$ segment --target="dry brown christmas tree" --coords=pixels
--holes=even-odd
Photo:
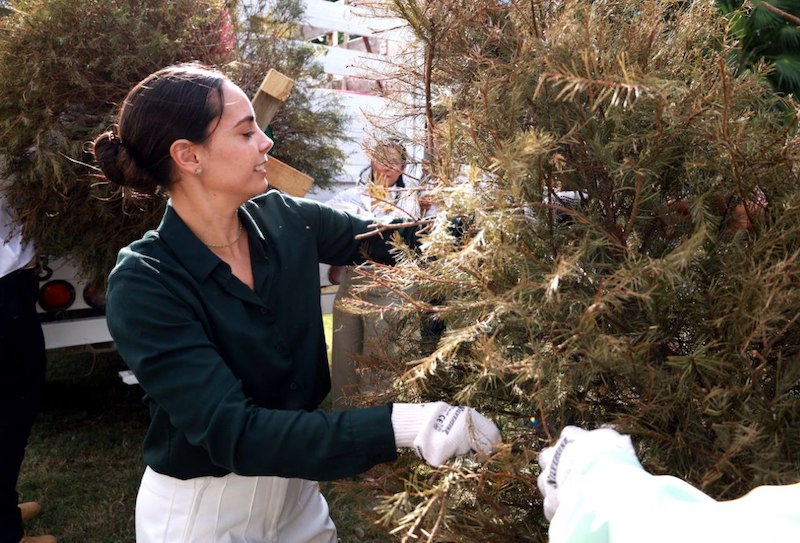
[[[375,488],[386,496],[380,512],[401,541],[546,542],[546,528],[536,487],[536,455],[568,423],[590,428],[609,423],[632,436],[646,469],[685,478],[717,499],[733,498],[760,484],[796,482],[800,477],[800,187],[797,104],[776,96],[765,81],[766,66],[738,72],[733,53],[740,47],[712,2],[656,0],[393,0],[395,11],[409,21],[423,46],[421,68],[414,75],[430,131],[431,182],[443,209],[418,254],[408,253],[398,268],[376,267],[369,274],[375,284],[397,291],[406,325],[393,332],[398,348],[374,363],[395,368],[398,378],[388,397],[469,403],[500,423],[507,444],[490,460],[458,459],[442,470],[431,470],[409,454],[404,468],[376,471]],[[464,220],[463,234],[455,236],[451,220]],[[369,305],[354,299],[350,306],[369,313]]]

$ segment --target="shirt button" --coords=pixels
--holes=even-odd
[[[297,383],[293,382],[291,382],[289,386],[290,390],[297,390],[298,386]]]

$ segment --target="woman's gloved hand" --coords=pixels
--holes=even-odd
[[[431,466],[438,467],[454,456],[465,454],[472,450],[484,455],[489,455],[501,441],[501,435],[495,424],[472,408],[463,406],[452,406],[444,402],[415,404],[399,403],[393,404],[392,419],[397,447],[413,447],[419,457],[427,461]]]
[[[632,463],[638,464],[636,454],[629,436],[620,434],[611,428],[605,428],[589,431],[573,426],[566,426],[562,431],[559,439],[554,446],[545,448],[540,452],[538,461],[541,468],[537,481],[538,487],[544,497],[544,512],[547,519],[551,521],[559,505],[559,492],[575,470],[579,470],[589,465],[603,455],[609,454],[629,456]]]

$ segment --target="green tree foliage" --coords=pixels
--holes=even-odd
[[[252,44],[268,41],[270,26],[261,29],[266,35],[238,33],[238,12],[222,0],[109,0],[21,0],[8,3],[10,13],[0,19],[0,154],[6,158],[4,176],[12,181],[5,191],[24,222],[26,233],[46,255],[72,257],[87,279],[104,279],[114,262],[119,249],[158,224],[165,203],[161,197],[126,204],[118,191],[99,180],[86,148],[94,137],[111,126],[119,104],[133,84],[159,68],[178,62],[194,60],[219,67],[253,94],[269,68],[275,68],[298,80],[293,94],[274,120],[273,132],[277,141],[275,156],[304,171],[324,185],[341,167],[343,157],[334,144],[344,119],[330,100],[313,101],[304,85],[320,73],[312,58],[300,45],[257,47]],[[296,0],[277,1],[275,11],[285,16],[273,24],[287,24],[287,17],[299,15],[280,6],[297,4]],[[312,155],[325,160],[311,162]]]
[[[800,93],[800,4],[793,0],[771,0],[767,2],[760,0],[716,0],[721,9],[731,20],[731,30],[741,43],[739,62],[742,67],[749,67],[759,61],[764,61],[773,66],[774,70],[767,76],[775,89],[780,92],[797,97]]]
[[[395,337],[407,339],[378,364],[394,367],[399,376],[390,392],[403,400],[443,400],[475,406],[500,423],[507,444],[488,462],[460,458],[441,470],[431,470],[408,454],[408,471],[381,472],[375,479],[387,496],[380,511],[404,541],[546,541],[546,529],[535,484],[537,454],[567,423],[592,428],[608,423],[632,435],[644,465],[654,472],[684,477],[716,498],[732,498],[759,484],[795,482],[800,471],[800,295],[798,269],[800,245],[800,141],[782,112],[797,107],[769,90],[763,67],[738,73],[727,61],[736,45],[713,3],[658,0],[509,0],[393,0],[397,12],[409,21],[429,55],[418,72],[421,97],[429,87],[432,102],[425,105],[433,137],[432,179],[443,208],[418,253],[402,252],[402,265],[362,271],[377,284],[394,289],[405,302],[394,309],[405,318]],[[583,194],[578,202],[566,202],[547,194],[559,190]],[[445,328],[434,343],[426,341],[434,321]],[[463,233],[456,237],[450,221],[463,218]],[[374,309],[355,299],[350,305],[367,313]]]

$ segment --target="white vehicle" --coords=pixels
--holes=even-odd
[[[102,284],[88,284],[79,277],[74,266],[68,260],[60,259],[50,260],[47,255],[40,255],[39,271],[40,285],[39,298],[37,307],[44,334],[47,350],[79,346],[94,346],[95,350],[109,348],[109,343],[113,341],[107,328],[105,316],[105,291]]]

